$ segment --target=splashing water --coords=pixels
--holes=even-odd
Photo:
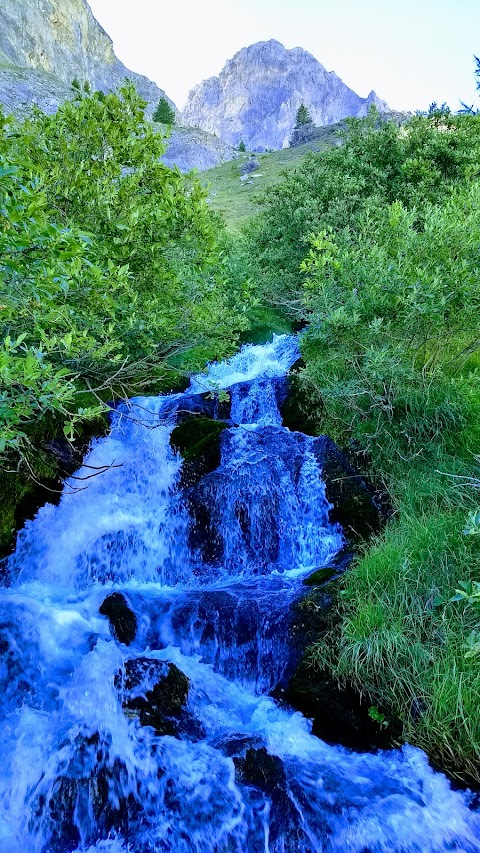
[[[46,505],[19,535],[17,549],[8,564],[9,585],[0,590],[1,688],[0,850],[4,853],[208,853],[368,853],[438,853],[442,851],[480,851],[480,823],[467,794],[453,791],[445,777],[431,769],[423,753],[410,747],[386,753],[359,755],[312,737],[308,720],[277,705],[266,693],[284,677],[290,658],[291,605],[300,596],[301,575],[328,561],[342,545],[341,531],[329,522],[329,507],[312,438],[282,428],[278,402],[285,393],[284,376],[299,355],[295,337],[275,335],[270,345],[244,347],[237,356],[193,378],[186,394],[136,399],[117,409],[109,437],[96,441],[76,477],[67,482],[59,506]],[[230,388],[232,424],[222,433],[220,465],[187,489],[181,482],[182,460],[170,447],[170,431],[195,394]],[[174,664],[189,680],[188,701],[177,736],[159,733],[136,713],[123,710],[118,678],[130,663],[147,659],[159,668]],[[126,595],[137,616],[136,638],[129,647],[115,640],[99,607],[111,591]],[[140,698],[153,686],[139,687]]]

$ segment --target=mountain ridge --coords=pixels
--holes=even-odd
[[[60,102],[71,95],[70,84],[75,77],[82,83],[87,81],[93,89],[107,92],[118,88],[127,77],[134,82],[140,94],[147,102],[147,114],[151,114],[160,98],[165,97],[178,115],[178,109],[161,88],[144,76],[129,70],[116,56],[111,39],[95,18],[86,0],[21,0],[2,0],[0,11],[0,101],[12,112],[21,113],[33,103],[48,112],[54,111]]]
[[[302,102],[308,107],[315,125],[323,126],[340,121],[350,115],[357,116],[365,115],[370,105],[375,104],[380,111],[388,111],[388,105],[372,90],[366,98],[362,98],[346,85],[334,71],[328,71],[316,58],[301,47],[288,49],[275,39],[252,44],[242,49],[226,62],[219,75],[204,80],[191,90],[181,116],[184,124],[198,127],[216,135],[231,145],[238,145],[242,140],[250,149],[259,151],[286,147],[294,125],[296,111]]]

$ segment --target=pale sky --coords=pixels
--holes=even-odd
[[[373,88],[394,109],[409,110],[426,109],[432,101],[447,102],[453,110],[459,109],[459,99],[480,106],[480,99],[475,91],[473,54],[480,55],[480,0],[166,0],[89,0],[93,13],[112,38],[117,55],[129,68],[154,80],[179,107],[183,107],[189,90],[198,82],[219,73],[225,62],[243,47],[259,41],[275,38],[289,48],[300,46],[313,54],[329,71],[333,70],[354,90],[364,98]]]

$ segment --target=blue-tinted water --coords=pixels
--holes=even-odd
[[[302,574],[326,562],[342,545],[341,531],[330,524],[321,471],[309,437],[283,429],[277,403],[279,381],[298,356],[295,338],[280,335],[264,347],[245,347],[238,356],[194,378],[185,395],[137,399],[116,414],[109,437],[96,441],[84,463],[88,466],[112,466],[102,475],[69,483],[58,507],[45,506],[19,536],[17,551],[8,564],[12,585],[0,591],[1,704],[0,853],[94,853],[311,853],[335,851],[354,853],[480,851],[480,817],[469,808],[469,795],[453,791],[444,776],[432,770],[422,752],[413,748],[360,756],[312,737],[308,720],[279,706],[266,694],[280,680],[289,661],[289,605],[298,597]],[[187,712],[192,723],[178,737],[160,736],[121,707],[117,678],[127,660],[139,657],[175,663],[190,679]],[[232,426],[222,434],[221,465],[190,488],[180,488],[182,461],[169,446],[177,411],[188,409],[191,394],[230,388]],[[98,608],[111,590],[125,593],[138,618],[136,639],[128,648],[115,640]],[[248,783],[236,770],[250,749],[253,756],[269,753],[275,778],[263,784]],[[87,466],[77,476],[91,474]]]

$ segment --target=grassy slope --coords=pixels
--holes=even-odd
[[[446,771],[463,781],[479,785],[480,733],[478,711],[480,684],[478,657],[466,658],[466,638],[478,628],[478,611],[449,601],[460,581],[479,580],[480,537],[465,537],[462,533],[468,513],[479,506],[472,488],[461,488],[454,476],[471,472],[472,453],[478,452],[478,433],[459,436],[454,457],[431,459],[430,464],[406,466],[389,484],[395,510],[394,517],[383,533],[368,544],[344,579],[340,625],[310,651],[312,663],[328,668],[342,682],[350,684],[378,705],[386,714],[402,721],[404,739],[423,748]],[[339,128],[325,128],[325,139],[291,149],[258,156],[260,176],[241,183],[239,168],[249,154],[204,173],[200,178],[209,187],[211,208],[224,216],[228,229],[234,234],[248,217],[257,213],[256,194],[281,178],[283,171],[297,167],[309,149],[322,149],[334,144]]]
[[[258,192],[279,181],[284,169],[294,169],[301,161],[309,150],[321,150],[335,144],[339,137],[341,124],[318,129],[318,137],[311,142],[295,147],[269,153],[254,155],[260,164],[260,169],[246,180],[241,182],[240,167],[252,156],[247,153],[241,154],[237,160],[228,162],[202,173],[199,178],[209,190],[209,202],[211,209],[222,215],[229,231],[237,231],[245,220],[256,213],[258,209],[255,199]]]

